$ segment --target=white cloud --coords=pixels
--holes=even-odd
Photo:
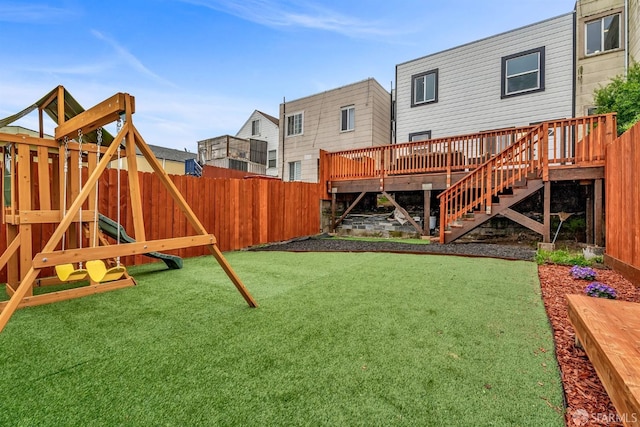
[[[51,22],[62,19],[68,19],[77,15],[77,12],[69,9],[60,8],[42,4],[8,3],[0,4],[0,21],[5,22],[12,22],[21,23],[46,21]]]
[[[149,69],[134,55],[116,41],[113,39],[96,30],[91,30],[92,34],[98,39],[106,43],[114,49],[119,58],[135,70],[159,83],[169,86],[176,87],[173,83],[163,78]]]
[[[345,15],[320,5],[298,1],[291,2],[280,0],[178,0],[186,3],[204,7],[232,15],[242,19],[273,28],[303,28],[320,30],[337,33],[352,37],[381,37],[399,34],[404,31],[385,26],[381,21],[367,21]]]

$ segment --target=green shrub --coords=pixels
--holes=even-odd
[[[547,263],[565,265],[571,265],[588,266],[593,264],[593,260],[587,260],[583,254],[562,249],[560,250],[550,251],[542,250],[538,250],[536,254],[536,262],[540,265]]]

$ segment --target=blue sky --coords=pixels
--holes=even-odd
[[[395,85],[395,64],[573,11],[575,0],[405,0],[335,1],[297,0],[159,0],[110,2],[93,0],[28,1],[2,0],[0,4],[0,42],[3,47],[3,63],[0,67],[0,119],[22,110],[59,84],[64,85],[84,107],[88,108],[117,92],[128,92],[136,97],[135,124],[148,143],[195,152],[198,140],[237,132],[255,109],[277,116],[282,99],[292,100],[372,77],[388,89]],[[33,115],[17,123],[30,128],[37,128],[37,116]]]

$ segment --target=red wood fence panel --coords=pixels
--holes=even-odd
[[[631,129],[607,146],[605,172],[606,245],[605,262],[622,273],[640,286],[640,209],[640,154],[640,123],[636,123]]]
[[[255,245],[284,240],[320,232],[320,214],[321,184],[284,182],[279,180],[254,178],[243,179],[223,178],[219,179],[185,176],[171,176],[172,180],[207,231],[215,235],[221,250],[226,251],[235,250]],[[191,235],[195,232],[157,177],[150,173],[138,172],[141,186],[141,193],[146,239],[151,240]],[[120,222],[130,236],[135,238],[127,172],[121,170],[120,183],[120,197],[118,201],[118,170],[106,170],[99,182],[99,212],[116,221],[120,207]],[[53,224],[34,228],[34,254],[41,250],[54,230]],[[169,252],[184,257],[210,254],[204,246],[178,250]],[[141,264],[157,260],[138,255],[121,258],[123,265]],[[5,227],[0,227],[0,254],[7,247]],[[1,271],[0,281],[6,281],[6,271]],[[83,207],[93,209],[93,201]],[[115,240],[109,239],[111,244],[116,244]]]

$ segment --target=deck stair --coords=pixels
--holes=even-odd
[[[480,165],[439,195],[440,201],[440,242],[447,243],[458,238],[499,214],[511,219],[532,230],[544,235],[545,225],[531,219],[510,208],[516,204],[543,188],[546,182],[550,182],[550,170],[570,167],[577,168],[585,166],[604,165],[605,146],[615,138],[615,116],[600,115],[582,118],[566,119],[541,123],[522,136],[512,144]]]
[[[445,231],[445,243],[455,240],[471,231],[497,215],[503,215],[519,223],[527,222],[529,226],[535,227],[535,221],[510,208],[537,192],[544,186],[544,182],[540,178],[527,180],[517,186],[512,187],[509,192],[497,196],[498,201],[493,203],[489,214],[487,211],[475,210],[466,214],[460,219],[450,224],[450,229]],[[538,225],[542,228],[542,223]]]

